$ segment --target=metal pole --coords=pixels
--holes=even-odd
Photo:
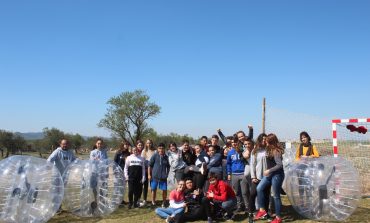
[[[262,113],[262,132],[265,133],[265,118],[266,104],[266,100],[267,99],[263,98]]]

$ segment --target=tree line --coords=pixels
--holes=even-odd
[[[150,100],[150,96],[146,94],[143,90],[136,90],[131,92],[124,92],[117,96],[111,97],[107,102],[108,106],[106,114],[97,124],[97,126],[108,130],[112,133],[112,138],[105,138],[104,141],[108,148],[117,148],[122,141],[127,141],[134,146],[138,140],[152,139],[155,145],[163,141],[167,146],[170,142],[174,142],[180,145],[184,140],[188,140],[191,144],[197,142],[194,138],[188,135],[180,135],[176,133],[170,133],[165,135],[157,133],[154,129],[149,126],[148,121],[160,114],[161,108],[154,102]],[[2,157],[6,157],[12,154],[21,154],[25,152],[38,152],[42,158],[42,153],[50,153],[59,146],[59,142],[63,138],[69,139],[70,146],[76,153],[87,152],[86,150],[91,150],[95,142],[98,137],[84,137],[79,134],[74,134],[66,133],[56,128],[49,128],[47,127],[43,129],[44,138],[35,140],[26,140],[21,136],[9,131],[0,130],[0,150]]]

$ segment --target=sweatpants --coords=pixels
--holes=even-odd
[[[143,187],[143,185],[140,180],[136,179],[129,179],[128,184],[128,189],[129,189],[128,193],[129,203],[131,205],[136,205],[139,200],[140,199]]]
[[[231,182],[233,190],[236,192],[237,204],[239,207],[240,208],[244,202],[243,193],[243,191],[245,195],[246,193],[247,182],[244,180],[242,180],[246,177],[242,174],[238,175],[236,174],[232,174],[231,177]],[[248,204],[244,204],[245,206]]]

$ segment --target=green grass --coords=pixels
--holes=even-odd
[[[160,223],[166,222],[158,217],[154,212],[154,208],[150,207],[141,208],[128,210],[127,206],[122,206],[110,215],[103,218],[80,218],[68,213],[64,212],[60,214],[53,217],[48,223],[68,223],[72,222],[97,223]],[[362,199],[359,206],[351,217],[344,222],[370,222],[370,199]],[[284,222],[309,223],[317,222],[305,219],[295,212],[288,200],[286,196],[282,197],[283,202],[283,206],[282,213]],[[235,222],[246,222],[246,216],[240,212],[236,217]],[[205,221],[197,221],[197,223],[203,222]],[[266,221],[258,221],[261,222],[268,222]]]

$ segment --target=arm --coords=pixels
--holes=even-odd
[[[313,157],[318,158],[320,156],[317,149],[315,145],[312,146],[313,154],[310,156]]]
[[[130,161],[130,157],[127,157],[125,164],[124,171],[124,175],[127,181],[128,177],[128,169]]]
[[[95,158],[94,150],[90,152],[90,160],[94,160]]]
[[[231,175],[232,170],[231,167],[232,162],[231,157],[230,150],[227,156],[227,175]]]
[[[253,126],[252,125],[248,125],[249,131],[248,138],[253,139]]]
[[[295,159],[296,161],[300,160],[300,154],[299,156],[300,147],[298,147],[296,151]]]
[[[119,152],[116,152],[114,158],[115,159],[113,159],[116,164],[119,164],[119,158],[120,160],[118,153]]]
[[[213,167],[217,167],[221,165],[221,158],[222,158],[221,154],[217,153],[214,156],[214,158],[210,160],[209,164],[207,165],[207,169],[209,169]]]
[[[250,162],[251,178],[251,179],[255,179],[257,178],[256,175],[255,170],[256,172],[255,167],[255,156],[252,152],[251,154]]]
[[[216,194],[214,194],[214,199],[217,200],[222,201],[226,201],[227,199],[227,192],[225,184],[220,184],[219,182],[219,186],[218,184],[220,191],[219,189],[220,195]]]
[[[224,143],[225,144],[226,144],[226,140],[227,141],[225,136],[222,132],[221,129],[218,129],[217,132],[221,139]]]
[[[50,156],[48,157],[47,161],[50,162],[55,162],[55,161],[57,158],[57,150],[54,150]]]
[[[279,170],[283,169],[282,157],[281,154],[276,154],[275,153],[274,158],[276,165],[268,170],[269,174],[273,173]]]
[[[176,208],[181,208],[185,207],[185,202],[183,201],[177,203],[173,200],[170,200],[170,207],[173,208],[178,209]]]
[[[145,159],[141,157],[142,163],[142,182],[141,180],[142,183],[145,182]]]

